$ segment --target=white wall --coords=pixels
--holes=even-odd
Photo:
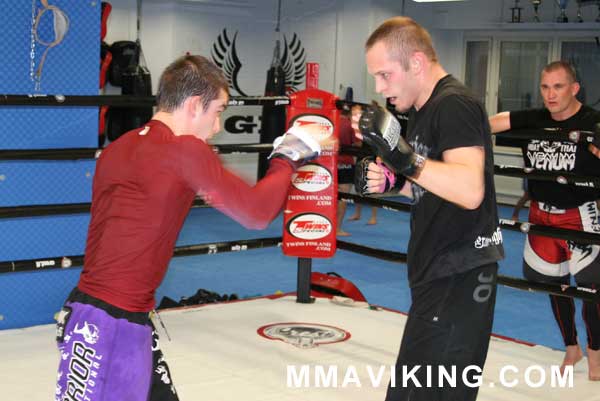
[[[210,56],[210,48],[223,28],[232,33],[238,31],[238,54],[244,66],[240,74],[240,84],[248,94],[259,95],[264,91],[265,75],[272,58],[275,40],[285,34],[289,39],[294,32],[299,36],[307,55],[306,61],[318,62],[320,66],[320,88],[337,93],[340,86],[353,86],[357,100],[365,100],[366,76],[363,47],[366,38],[373,27],[388,17],[400,13],[397,1],[341,0],[282,0],[280,35],[275,34],[277,15],[277,0],[228,0],[170,1],[144,0],[142,14],[142,43],[155,88],[161,71],[174,58],[188,51]],[[106,42],[111,43],[117,40],[136,40],[136,0],[123,0],[113,6],[113,10],[109,19]]]
[[[372,99],[382,100],[374,91],[372,78],[368,76],[364,60],[364,43],[370,32],[388,17],[404,14],[413,18],[431,32],[439,58],[446,70],[462,80],[464,72],[464,39],[470,35],[508,34],[515,37],[547,34],[559,31],[569,35],[585,26],[597,29],[600,24],[552,23],[560,13],[554,1],[543,0],[539,14],[543,24],[532,24],[533,8],[528,0],[520,0],[523,24],[510,24],[511,12],[516,0],[470,0],[458,2],[418,3],[411,0],[282,0],[280,34],[275,33],[278,0],[143,0],[142,23],[142,43],[147,62],[152,74],[154,92],[161,72],[170,61],[186,52],[210,56],[211,47],[224,27],[231,36],[238,31],[238,54],[243,66],[239,78],[240,87],[249,95],[263,95],[267,71],[271,62],[276,39],[291,38],[294,33],[298,35],[306,53],[306,61],[320,63],[320,88],[340,95],[340,87],[353,86],[355,101],[368,102]],[[117,40],[136,40],[136,0],[121,0],[113,3],[113,11],[109,19],[106,42],[111,43]],[[225,116],[242,115],[252,116],[255,126],[250,132],[243,134],[221,133],[216,143],[257,143],[260,107],[231,107]],[[237,155],[224,158],[249,181],[254,181],[256,155]],[[499,183],[498,192],[510,194],[520,192],[519,185]],[[592,21],[597,15],[597,7],[584,7],[585,21]],[[570,0],[567,11],[570,21],[575,21],[577,10],[576,2]],[[119,89],[109,88],[108,93],[114,93]]]
[[[155,87],[161,71],[171,60],[187,51],[209,55],[211,46],[223,28],[231,32],[238,31],[239,55],[244,65],[240,78],[244,90],[251,94],[259,95],[263,92],[266,71],[271,61],[276,38],[286,35],[298,34],[306,51],[307,60],[320,63],[320,87],[338,94],[340,85],[353,87],[357,99],[366,100],[371,95],[364,62],[363,44],[368,34],[382,21],[403,11],[430,30],[442,63],[452,73],[461,76],[463,71],[463,40],[465,32],[490,29],[499,30],[521,29],[534,17],[530,1],[520,0],[524,24],[509,24],[514,0],[473,0],[437,3],[418,3],[411,0],[283,0],[281,14],[281,35],[276,35],[277,0],[143,0],[141,39]],[[136,0],[121,0],[113,3],[113,10],[108,22],[107,43],[119,40],[134,40],[136,36]],[[543,22],[553,22],[560,13],[555,1],[546,0],[540,7],[540,16]],[[597,14],[595,6],[583,8],[586,21],[592,21]],[[570,1],[568,7],[569,21],[575,21],[577,10],[576,1]],[[558,26],[566,31],[577,27],[575,22]]]

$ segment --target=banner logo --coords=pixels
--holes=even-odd
[[[290,126],[301,126],[309,124],[318,124],[321,128],[319,132],[316,135],[312,134],[316,141],[323,142],[328,138],[333,135],[334,127],[331,121],[327,118],[323,116],[314,114],[302,114],[304,115],[299,115],[290,121]],[[325,145],[324,149],[328,147]]]
[[[256,331],[261,336],[271,340],[277,340],[305,349],[314,348],[320,345],[336,343],[346,341],[352,336],[348,331],[335,327],[321,324],[305,323],[277,323],[263,326]]]
[[[297,238],[308,240],[312,240],[324,238],[332,232],[332,223],[325,217],[319,214],[305,213],[297,216],[289,221],[287,229],[290,234]]]
[[[243,65],[238,55],[237,44],[237,40],[238,32],[236,31],[231,38],[226,29],[223,29],[221,33],[213,44],[211,54],[213,62],[221,68],[227,79],[230,88],[241,96],[249,96],[240,86],[239,80],[239,74]],[[306,57],[305,51],[296,33],[294,33],[290,42],[284,34],[283,54],[280,59],[281,65],[285,74],[285,83],[286,93],[292,93],[298,90],[300,85],[304,82],[306,71],[306,67],[305,63]]]
[[[332,182],[332,174],[325,168],[316,164],[308,164],[300,167],[292,176],[292,185],[298,189],[305,192],[319,192],[329,187]]]

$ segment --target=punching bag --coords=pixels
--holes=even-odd
[[[145,63],[142,54],[141,59],[142,62],[137,65],[130,65],[123,74],[122,79],[122,95],[147,96],[152,96],[152,87],[151,74]],[[126,109],[126,116],[124,120],[124,132],[134,129],[144,124],[150,120],[153,114],[153,107],[145,106],[147,107],[132,108]],[[141,46],[138,40],[138,50],[141,55]]]
[[[283,134],[286,128],[286,109],[284,105],[277,106],[271,105],[264,105],[262,109],[260,139],[260,143],[272,143],[275,138]],[[267,77],[265,89],[265,96],[284,96],[286,91],[285,84],[285,73],[280,61],[279,54],[279,41],[277,41],[272,64],[267,73]],[[260,179],[265,175],[269,165],[268,154],[259,154],[257,178]]]
[[[120,72],[118,80],[119,80],[122,88],[121,95],[148,96],[152,96],[152,91],[151,74],[145,63],[139,39],[136,43],[136,52],[130,57],[126,68]],[[153,109],[150,105],[145,107],[129,108],[125,108],[111,107],[108,112],[107,131],[107,136],[110,141],[114,141],[126,132],[136,128],[144,124],[151,119],[153,113]]]

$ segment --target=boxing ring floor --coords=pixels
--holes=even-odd
[[[362,306],[343,306],[321,298],[313,304],[297,304],[293,295],[274,298],[260,298],[228,303],[214,304],[163,311],[161,315],[172,340],[168,341],[163,329],[159,327],[162,347],[181,401],[278,400],[282,401],[383,400],[390,373],[389,367],[394,363],[406,316],[393,310],[375,310]],[[493,336],[479,394],[479,401],[509,400],[514,401],[575,399],[579,401],[596,401],[600,399],[598,385],[587,380],[587,365],[585,359],[574,368],[572,387],[551,387],[551,365],[562,359],[562,353],[543,346],[536,346]],[[14,401],[47,401],[54,393],[56,371],[59,355],[53,340],[54,324],[0,332],[0,380],[3,385],[3,399]],[[313,324],[336,327],[349,333],[350,337],[344,341],[303,348],[280,340],[272,340],[260,335],[257,330],[266,325],[292,322],[296,325]],[[321,387],[316,386],[318,366],[331,374],[328,381],[320,381]],[[503,376],[499,373],[507,364],[513,367]],[[533,365],[536,371],[528,376],[525,371]],[[301,376],[304,365],[307,376]],[[541,380],[542,369],[545,373],[545,380]]]

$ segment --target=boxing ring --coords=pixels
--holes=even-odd
[[[165,310],[159,312],[171,342],[160,323],[161,346],[171,369],[181,400],[231,400],[243,397],[250,400],[383,400],[407,316],[399,311],[360,303],[347,304],[323,298],[307,304],[295,302],[305,289],[298,286],[296,293],[215,304]],[[500,336],[493,336],[480,388],[479,400],[559,400],[574,398],[583,401],[599,400],[597,385],[587,380],[587,366],[583,361],[574,367],[572,383],[559,383],[555,370],[561,359],[562,351]],[[54,341],[54,324],[0,331],[0,372],[8,400],[46,400],[54,391],[58,358]],[[280,254],[281,235],[249,239],[178,245],[173,254],[179,263],[179,257],[197,255],[211,265],[210,255],[260,252],[266,260],[281,261],[273,254]],[[0,105],[39,105],[70,106],[109,104],[129,107],[143,103],[152,104],[154,99],[122,96],[85,96],[36,98],[5,96]],[[83,263],[83,255],[50,255],[46,258],[0,261],[0,273],[13,274],[42,270],[73,271]],[[0,160],[65,160],[98,158],[100,149],[51,149],[47,150],[0,150]],[[0,218],[8,219],[88,213],[90,204],[80,203],[60,205],[32,205],[0,208]],[[520,290],[561,295],[598,302],[600,295],[591,289],[545,285],[503,275],[499,277],[499,284]],[[574,239],[581,243],[600,244],[599,235],[553,228],[501,219],[501,227],[505,230]],[[405,253],[339,240],[337,245],[340,250],[360,256],[360,260],[378,258],[397,265],[404,275]],[[549,174],[506,166],[496,166],[496,174],[599,186],[599,178]],[[405,214],[409,206],[392,200],[339,193],[338,198],[347,202],[380,207],[392,213]],[[214,148],[221,154],[239,152],[270,152],[270,145],[219,145]],[[288,98],[232,98],[231,105],[262,104],[272,101],[284,106]],[[298,282],[307,282],[306,272],[298,271]],[[195,210],[207,208],[199,199],[194,204]],[[270,338],[277,324],[282,325],[276,337]],[[293,267],[293,260],[287,260],[287,267]]]
[[[160,329],[161,344],[181,400],[206,400],[225,401],[243,398],[249,400],[382,400],[384,396],[406,318],[404,314],[390,310],[376,310],[361,306],[344,306],[320,297],[314,304],[298,304],[293,295],[275,298],[262,298],[245,301],[208,305],[163,311],[161,316],[172,340],[167,342],[165,333]],[[572,383],[567,382],[565,387],[552,387],[552,365],[560,360],[562,353],[548,348],[493,336],[479,392],[479,401],[509,400],[515,401],[576,399],[580,401],[598,400],[597,386],[589,382],[582,363],[575,367]],[[54,325],[46,325],[0,332],[0,353],[4,357],[0,368],[0,375],[5,383],[3,391],[6,399],[38,401],[47,400],[54,391],[58,353],[53,342]],[[262,328],[276,323],[306,330],[306,326],[342,330],[350,335],[349,339],[335,338],[336,342],[315,344],[300,341],[301,337],[311,338],[299,329],[296,338],[292,335],[284,339],[270,339],[259,333]]]

